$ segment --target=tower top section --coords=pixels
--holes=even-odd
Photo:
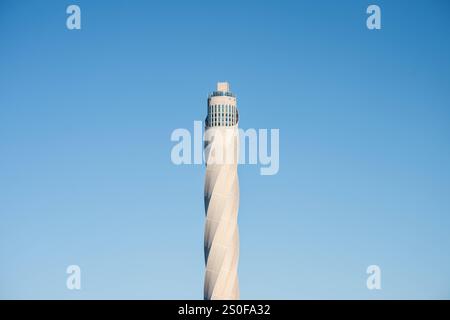
[[[207,105],[208,109],[208,115],[206,119],[206,127],[223,127],[236,126],[238,123],[238,112],[236,102],[236,98],[234,94],[230,92],[230,86],[228,82],[218,82],[217,84],[216,91],[214,91],[208,95],[208,101]]]
[[[228,92],[229,92],[230,87],[228,82],[218,82],[217,85],[217,91]]]
[[[231,97],[235,97],[235,95],[231,92],[230,91],[230,86],[228,82],[218,82],[217,85],[216,90],[209,94],[208,98],[223,96]]]

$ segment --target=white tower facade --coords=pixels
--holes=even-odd
[[[239,250],[239,236],[237,223],[239,202],[239,184],[237,171],[239,143],[238,128],[238,112],[236,104],[236,98],[230,91],[228,82],[218,82],[217,89],[208,96],[208,113],[205,123],[205,154],[206,170],[204,196],[206,217],[204,241],[205,261],[206,267],[204,289],[204,299],[208,300],[215,299],[227,300],[239,298],[238,270]]]

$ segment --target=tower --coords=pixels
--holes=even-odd
[[[206,170],[204,194],[206,220],[205,225],[204,246],[206,271],[205,269],[204,299],[208,300],[215,299],[239,299],[238,269],[239,251],[239,236],[237,223],[239,202],[239,184],[237,170],[239,145],[238,126],[238,112],[236,104],[236,97],[230,92],[228,82],[218,82],[216,90],[209,95],[207,104],[208,114],[205,123],[205,154]]]

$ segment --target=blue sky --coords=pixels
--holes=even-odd
[[[241,249],[240,272],[241,299],[363,299],[450,298],[450,53],[448,16],[450,5],[444,1],[209,1],[0,1],[0,8],[0,298],[117,299],[201,299],[203,287],[203,192],[204,166],[174,166],[170,160],[171,132],[177,128],[189,128],[206,116],[206,96],[218,81],[228,80],[238,97],[241,128],[280,128],[280,172],[275,176],[260,176],[258,166],[239,167],[241,194],[239,217]],[[382,30],[371,31],[366,28],[366,7],[377,3],[382,9]],[[82,30],[69,31],[66,27],[66,7],[72,3],[81,6]],[[366,268],[373,263],[382,269],[382,291],[366,289]],[[72,264],[80,265],[82,272],[80,292],[66,289],[66,267]]]

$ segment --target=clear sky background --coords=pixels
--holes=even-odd
[[[203,192],[204,166],[175,166],[170,159],[172,131],[177,128],[192,129],[193,121],[206,117],[206,95],[215,88],[216,81],[229,81],[238,98],[241,128],[280,128],[280,172],[274,176],[260,176],[258,166],[240,166],[241,204],[239,214],[241,248],[240,269],[241,299],[334,299],[450,298],[450,46],[449,1],[390,1],[4,1],[0,3],[0,298],[50,298],[201,299],[203,295],[203,231],[204,221]],[[366,28],[366,7],[374,2],[382,9],[382,30],[372,32]],[[82,30],[72,32],[66,28],[66,6],[77,3],[82,11]],[[366,268],[373,263],[382,269],[382,291],[366,289]],[[81,291],[71,291],[66,288],[66,267],[72,264],[81,266]]]

